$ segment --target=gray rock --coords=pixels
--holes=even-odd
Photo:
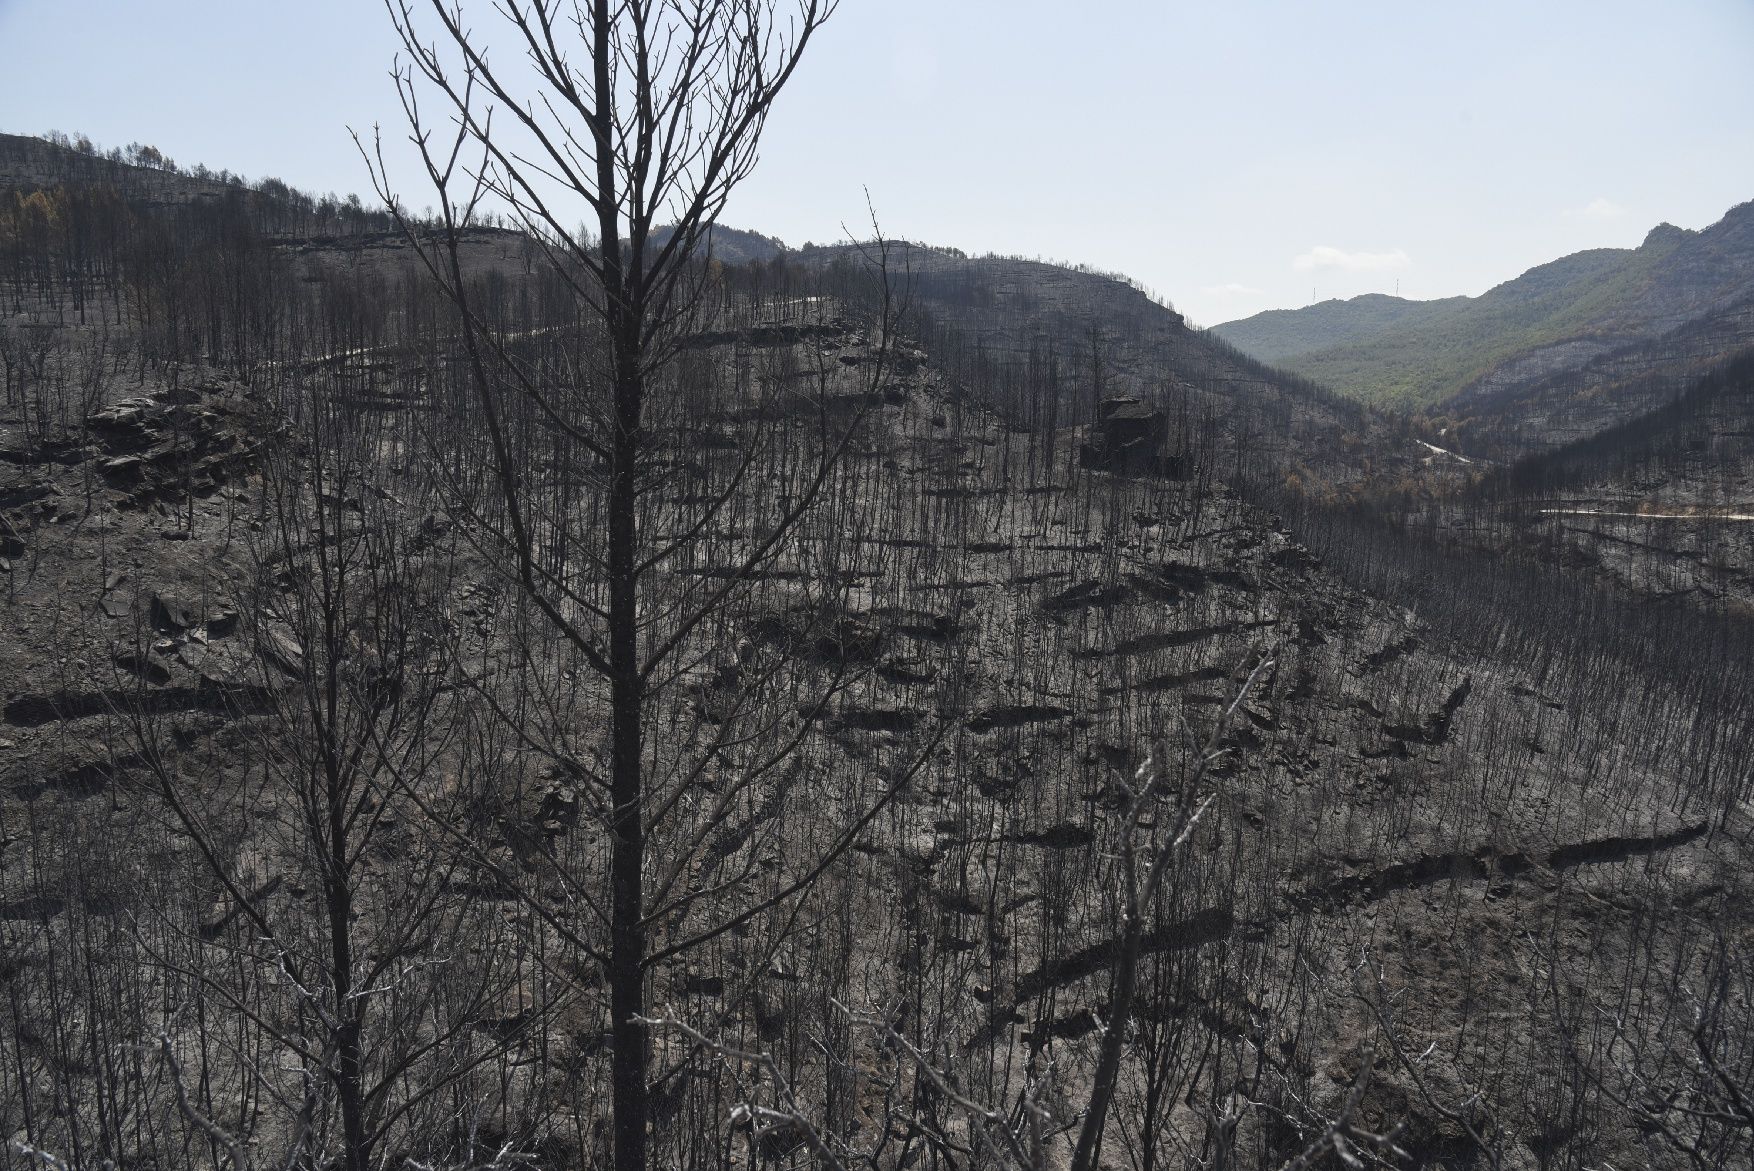
[[[149,613],[151,621],[155,628],[168,631],[181,631],[201,625],[202,611],[198,604],[178,593],[159,591],[152,595]]]

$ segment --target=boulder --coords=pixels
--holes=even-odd
[[[203,612],[199,604],[178,593],[157,590],[151,597],[149,611],[150,620],[155,628],[168,633],[184,631],[201,625]]]

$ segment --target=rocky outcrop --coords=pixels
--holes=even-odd
[[[1092,430],[1092,438],[1080,448],[1080,460],[1084,467],[1120,473],[1160,475],[1180,479],[1184,473],[1184,461],[1181,454],[1168,448],[1169,433],[1167,417],[1162,411],[1133,396],[1112,396],[1101,401],[1097,423]]]
[[[264,442],[261,413],[246,402],[222,391],[170,391],[128,399],[106,406],[88,416],[86,424],[96,443],[97,470],[128,504],[141,505],[169,496],[210,493],[237,477],[249,467]]]

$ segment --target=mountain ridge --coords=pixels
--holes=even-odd
[[[1460,297],[1420,300],[1379,293],[1368,293],[1345,299],[1333,298],[1295,309],[1273,309],[1211,327],[1210,331],[1258,360],[1272,363],[1336,345],[1338,340],[1352,341],[1370,337],[1388,328],[1427,316],[1438,308],[1467,299]]]
[[[1581,364],[1612,349],[1657,336],[1754,293],[1754,201],[1733,206],[1715,223],[1698,231],[1658,223],[1635,249],[1585,249],[1541,264],[1476,296],[1415,303],[1432,308],[1383,312],[1381,301],[1358,298],[1295,310],[1272,311],[1212,327],[1212,332],[1260,359],[1366,401],[1420,408],[1479,393],[1492,393]]]

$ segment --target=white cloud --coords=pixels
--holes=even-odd
[[[1578,218],[1598,223],[1615,221],[1629,214],[1629,209],[1605,197],[1598,197],[1581,208],[1569,209],[1564,213],[1567,217]]]
[[[1264,290],[1236,282],[1230,282],[1220,285],[1206,286],[1201,289],[1202,293],[1208,296],[1224,298],[1236,297],[1259,296],[1264,294]]]
[[[1349,252],[1322,244],[1296,257],[1292,266],[1299,271],[1330,269],[1360,272],[1371,272],[1403,269],[1410,266],[1412,260],[1402,248],[1387,252]]]

